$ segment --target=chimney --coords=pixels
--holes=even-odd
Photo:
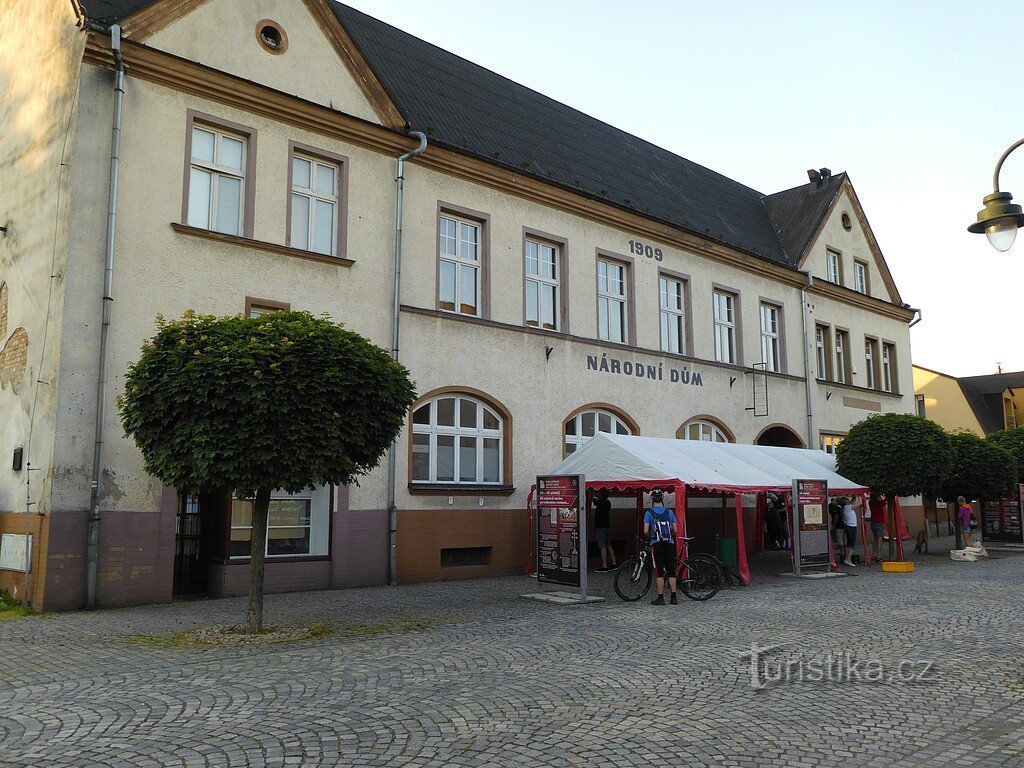
[[[822,180],[827,180],[831,177],[832,173],[830,169],[826,167],[818,169]]]

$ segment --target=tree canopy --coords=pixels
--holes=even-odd
[[[970,432],[957,432],[950,435],[951,457],[947,476],[939,490],[939,495],[949,503],[961,495],[970,500],[997,499],[1011,494],[1017,481],[1017,461],[1011,452]]]
[[[1015,428],[1000,430],[989,434],[985,439],[989,442],[1008,450],[1015,456],[1017,462],[1018,472],[1024,465],[1024,427],[1017,427]]]
[[[382,349],[325,318],[302,312],[277,312],[253,318],[204,316],[188,313],[180,320],[167,322],[158,317],[158,334],[144,345],[140,359],[127,370],[125,392],[118,402],[125,432],[135,439],[144,457],[146,470],[165,484],[189,493],[210,489],[231,489],[250,496],[260,487],[296,492],[311,485],[346,484],[372,469],[400,431],[416,392],[407,370]]]
[[[890,413],[872,416],[854,425],[836,449],[837,468],[840,474],[863,485],[890,495],[907,496],[921,494],[934,495],[945,479],[950,459],[949,436],[940,426],[924,418],[907,414]]]

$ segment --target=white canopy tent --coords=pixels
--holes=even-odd
[[[600,433],[552,469],[550,474],[584,474],[588,487],[621,490],[648,490],[654,486],[685,486],[696,489],[734,493],[790,490],[793,479],[815,479],[827,481],[829,489],[853,495],[865,493],[868,489],[836,473],[834,457],[822,451],[793,448],[605,434]]]
[[[658,487],[676,494],[677,516],[682,532],[686,533],[686,507],[687,491],[735,496],[737,567],[745,583],[750,581],[744,533],[742,495],[791,491],[794,480],[825,480],[830,492],[864,496],[870,490],[836,473],[834,457],[822,451],[793,448],[618,435],[599,433],[550,471],[551,475],[583,475],[588,489],[640,493]],[[754,523],[756,550],[762,521],[759,514]]]

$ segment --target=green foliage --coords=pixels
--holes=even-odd
[[[997,499],[1011,494],[1017,481],[1017,460],[1009,450],[984,439],[971,432],[957,432],[950,435],[951,457],[947,477],[940,489],[939,495],[948,502],[962,494],[968,500]]]
[[[252,496],[259,487],[297,492],[311,485],[352,483],[375,466],[401,429],[416,392],[407,371],[384,350],[327,319],[300,312],[269,313],[255,318],[202,316],[189,312],[181,320],[166,322],[158,316],[158,334],[143,346],[140,359],[127,370],[125,394],[117,399],[125,432],[135,439],[144,457],[146,470],[165,484],[188,494],[210,489],[232,489]]]
[[[1015,457],[1017,462],[1018,470],[1024,466],[1024,427],[1016,427],[1018,428],[1000,430],[988,435],[985,439],[989,442],[1010,451]]]
[[[872,416],[852,426],[849,432],[837,448],[836,454],[838,473],[856,482],[891,495],[907,496],[920,494],[934,495],[945,479],[950,459],[949,436],[941,427],[933,422],[917,416],[895,413]]]

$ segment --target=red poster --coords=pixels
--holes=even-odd
[[[574,508],[578,506],[579,490],[578,477],[574,476],[539,477],[538,494],[538,507]]]

